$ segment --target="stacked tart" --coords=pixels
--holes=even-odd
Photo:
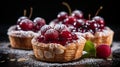
[[[35,34],[36,36],[37,34],[37,33],[42,26],[45,25],[45,20],[43,18],[37,17],[33,20],[35,21],[33,21],[24,16],[23,16],[19,18],[16,25],[11,26],[8,30],[8,33],[7,33],[9,37],[10,43],[12,48],[25,49],[32,49],[32,46],[31,41]]]
[[[39,33],[41,35],[36,36],[32,39],[33,49],[35,56],[38,60],[46,61],[51,62],[66,62],[78,59],[82,56],[82,51],[83,53],[84,46],[86,42],[86,39],[82,37],[79,36],[79,37],[75,34],[77,33],[74,33],[70,32],[68,27],[65,26],[67,25],[61,24],[57,24],[53,27],[52,27],[49,25],[44,25],[41,29]]]

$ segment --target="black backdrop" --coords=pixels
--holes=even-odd
[[[52,20],[56,18],[57,14],[61,11],[65,11],[68,12],[68,9],[63,5],[62,4],[63,1],[68,3],[70,6],[72,10],[78,9],[82,11],[83,11],[85,19],[86,17],[87,19],[89,12],[92,16],[93,17],[97,10],[100,6],[103,6],[103,8],[98,15],[102,16],[105,20],[107,26],[111,27],[115,32],[114,40],[119,40],[120,36],[120,35],[118,35],[120,30],[119,29],[120,26],[117,21],[118,20],[117,17],[117,13],[118,15],[117,11],[118,7],[117,9],[117,4],[115,0],[13,0],[15,1],[9,0],[5,0],[1,2],[0,3],[0,17],[1,15],[0,22],[0,39],[1,41],[8,40],[7,35],[7,30],[11,25],[16,24],[17,19],[21,16],[23,16],[23,10],[26,9],[27,11],[27,16],[29,16],[30,7],[34,8],[33,9],[33,14],[31,18],[32,21],[34,18],[39,16],[40,17],[44,18],[48,24],[51,20]]]

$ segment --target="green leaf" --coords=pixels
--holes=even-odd
[[[85,45],[84,50],[84,51],[88,52],[82,56],[84,57],[96,57],[96,49],[94,45],[91,41],[88,40]]]

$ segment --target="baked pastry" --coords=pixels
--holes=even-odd
[[[80,59],[80,58],[82,55],[83,50],[86,40],[85,38],[79,36],[79,38],[75,33],[71,33],[67,27],[63,24],[57,24],[53,27],[52,27],[49,25],[44,25],[41,29],[39,33],[39,35],[35,36],[32,40],[33,48],[34,54],[37,60],[39,60],[51,62],[66,62],[75,60]]]
[[[92,18],[86,19],[82,16],[84,16],[82,11],[78,10],[74,10],[70,15],[66,12],[62,11],[57,15],[57,19],[55,19],[49,23],[51,24],[49,25],[54,26],[56,24],[65,24],[68,28],[69,26],[70,31],[73,32],[79,32],[78,34],[79,36],[83,36],[86,40],[88,40],[92,41],[95,45],[97,47],[98,45],[105,44],[110,46],[111,45],[113,40],[114,32],[112,29],[109,28],[111,27],[105,26],[105,22],[103,18],[100,16],[95,16],[91,19]]]
[[[37,35],[37,33],[39,30],[45,23],[44,19],[39,17],[35,18],[34,21],[31,20],[26,17],[23,16],[19,18],[16,25],[13,25],[9,28],[7,33],[9,38],[10,43],[12,48],[25,49],[32,49],[31,39],[35,36],[33,35]]]
[[[88,40],[92,41],[96,47],[97,47],[102,44],[105,44],[111,46],[113,40],[113,36],[114,34],[113,30],[112,30],[108,27],[104,27],[106,28],[102,31],[98,31],[93,34],[90,32],[81,33],[80,36],[82,36]]]

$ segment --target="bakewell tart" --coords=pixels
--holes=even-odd
[[[55,26],[57,24],[64,24],[69,28],[71,32],[79,32],[78,34],[79,36],[83,36],[86,40],[88,40],[92,41],[95,45],[96,47],[101,44],[106,44],[110,46],[111,45],[113,40],[114,32],[111,28],[105,25],[105,19],[104,21],[103,17],[97,15],[97,14],[92,18],[87,18],[89,19],[84,18],[83,12],[80,10],[73,10],[75,11],[71,12],[71,14],[66,13],[68,12],[62,11],[59,13],[58,12],[57,18],[53,20],[50,22],[50,26]]]
[[[52,27],[49,25],[44,25],[41,29],[39,33],[39,35],[35,36],[32,40],[33,51],[36,59],[38,60],[50,62],[66,62],[75,60],[80,59],[80,58],[82,55],[82,54],[86,40],[85,38],[79,36],[79,37],[74,33],[70,32],[68,28],[67,29],[66,25],[62,24],[57,24],[53,27]]]
[[[25,49],[32,49],[31,39],[35,36],[33,35],[37,35],[37,33],[41,27],[45,24],[45,20],[44,19],[40,17],[36,17],[33,22],[32,20],[31,20],[24,16],[23,16],[19,18],[16,25],[13,25],[9,28],[7,33],[9,38],[10,43],[12,48]]]

